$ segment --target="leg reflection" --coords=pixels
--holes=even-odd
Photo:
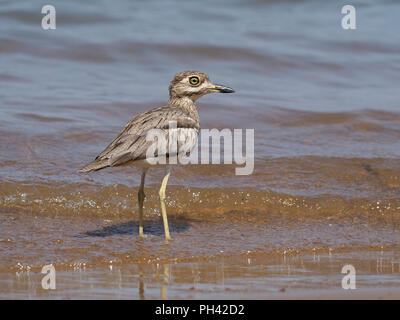
[[[144,280],[143,271],[141,266],[139,266],[139,298],[140,300],[144,300],[145,299],[144,292]]]
[[[169,265],[165,264],[163,266],[163,281],[161,289],[161,299],[167,299],[167,285],[169,284],[170,274]]]

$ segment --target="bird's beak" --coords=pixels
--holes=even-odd
[[[210,87],[210,91],[212,92],[229,93],[233,93],[235,92],[232,88],[221,85],[216,85],[212,84]]]

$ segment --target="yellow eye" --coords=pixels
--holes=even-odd
[[[198,86],[200,84],[200,80],[199,77],[195,76],[193,76],[189,78],[189,83],[193,86]]]

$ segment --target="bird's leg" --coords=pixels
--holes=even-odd
[[[139,235],[140,237],[144,237],[143,228],[143,205],[145,196],[144,191],[145,176],[147,171],[147,168],[144,168],[142,174],[141,178],[141,182],[138,193],[138,197],[139,215]]]
[[[165,193],[168,180],[168,179],[170,175],[170,168],[168,167],[166,174],[163,179],[159,193],[160,201],[161,205],[161,209],[163,220],[165,235],[165,239],[167,240],[171,240],[170,236],[168,224],[166,208],[165,201]]]

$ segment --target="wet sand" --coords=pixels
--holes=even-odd
[[[300,219],[297,215],[279,214],[262,219],[255,213],[240,214],[236,213],[203,217],[190,217],[180,214],[170,214],[170,222],[173,239],[168,245],[164,242],[161,220],[158,215],[145,220],[144,228],[148,238],[140,240],[137,235],[138,222],[127,217],[73,216],[62,214],[51,215],[30,213],[18,214],[14,212],[1,214],[2,236],[1,243],[0,298],[23,299],[27,298],[82,299],[108,298],[113,299],[273,299],[326,299],[400,298],[399,282],[400,264],[400,252],[397,245],[398,233],[394,218],[367,219],[360,217],[339,217],[333,218],[309,215]],[[41,289],[42,266],[53,264],[56,270],[56,290],[52,291]],[[343,290],[341,286],[343,265],[352,264],[356,270],[356,290]]]
[[[191,3],[176,11],[177,1],[146,2],[139,5],[130,1],[100,2],[96,7],[76,1],[52,1],[57,9],[57,30],[47,31],[40,29],[41,7],[33,2],[6,0],[0,9],[0,58],[2,62],[0,73],[0,298],[96,299],[213,298],[243,299],[399,298],[400,188],[399,30],[400,5],[394,1],[375,2],[368,0],[357,6],[358,30],[344,31],[340,26],[340,8],[337,3],[324,1],[231,1]],[[164,243],[158,196],[162,170],[149,170],[145,188],[145,240],[138,239],[137,194],[141,171],[135,167],[119,167],[85,175],[76,173],[106,146],[133,115],[166,103],[168,96],[168,84],[176,72],[197,69],[208,73],[212,81],[229,85],[237,91],[234,95],[208,95],[197,102],[202,128],[255,129],[255,161],[253,175],[235,176],[235,165],[195,165],[174,167],[167,191],[167,207],[173,241]],[[357,290],[341,290],[341,267],[351,263],[357,270]],[[57,290],[41,290],[42,266],[54,264],[57,274]]]
[[[56,271],[56,290],[44,290],[41,286],[42,274],[38,272],[19,272],[11,277],[3,273],[0,275],[1,287],[0,297],[10,299],[341,299],[399,299],[400,295],[398,287],[399,253],[376,251],[357,254],[335,253],[330,254],[320,253],[301,255],[266,257],[260,256],[221,257],[205,262],[169,263],[129,265],[130,266],[111,265],[107,268],[79,269],[72,271]],[[341,269],[350,260],[357,268],[357,287],[353,290],[344,290],[341,286],[342,276]],[[396,263],[391,259],[397,255]],[[367,253],[368,259],[364,258]]]

